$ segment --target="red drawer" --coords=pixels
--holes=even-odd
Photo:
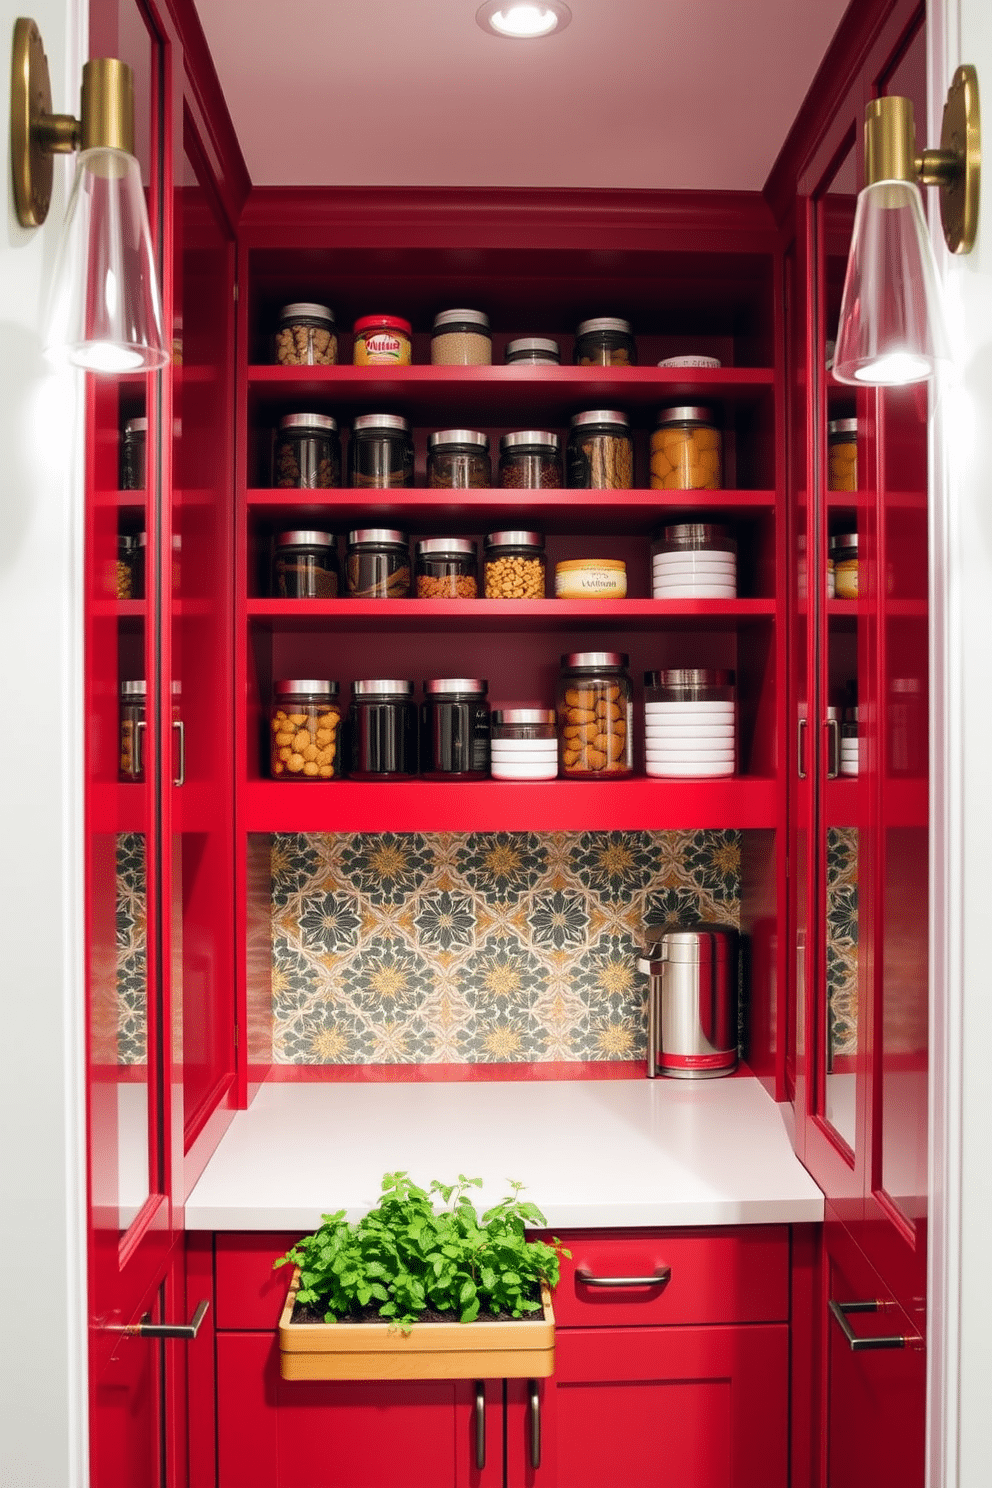
[[[273,1270],[273,1263],[300,1239],[299,1233],[219,1233],[216,1238],[215,1261],[216,1306],[215,1325],[217,1329],[268,1329],[276,1326],[284,1304],[293,1269],[290,1265]]]
[[[662,1231],[574,1232],[560,1236],[573,1258],[562,1262],[561,1281],[553,1299],[558,1326],[613,1327],[785,1321],[789,1316],[789,1232],[786,1226]],[[595,1281],[628,1279],[627,1285],[596,1286]],[[661,1277],[671,1274],[650,1284],[637,1284],[642,1278]],[[584,1281],[578,1273],[586,1273],[593,1279]]]

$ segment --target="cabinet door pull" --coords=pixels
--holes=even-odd
[[[804,716],[798,720],[797,731],[797,773],[800,780],[806,780],[804,740],[804,733],[808,721]]]
[[[136,778],[140,778],[144,773],[143,754],[143,739],[146,729],[146,722],[138,721],[134,728],[134,773]]]
[[[855,1302],[838,1302],[831,1299],[828,1303],[829,1309],[842,1331],[852,1351],[860,1351],[905,1348],[911,1340],[899,1335],[858,1337],[848,1320],[848,1314],[857,1313],[875,1313],[884,1309],[885,1304],[878,1300]]]
[[[475,1462],[477,1470],[482,1471],[486,1464],[486,1414],[485,1381],[477,1381],[475,1387]]]
[[[533,1470],[538,1470],[541,1465],[541,1421],[539,1383],[532,1379],[529,1383],[530,1448],[530,1465]]]
[[[666,1285],[671,1280],[671,1266],[662,1266],[652,1276],[606,1277],[595,1276],[583,1268],[578,1268],[575,1273],[576,1279],[588,1286],[606,1288],[653,1287]]]
[[[209,1307],[209,1300],[204,1299],[198,1305],[191,1321],[187,1324],[155,1324],[150,1321],[150,1315],[146,1314],[132,1330],[137,1336],[167,1339],[191,1340],[196,1338],[203,1319]]]
[[[183,720],[173,720],[173,729],[178,731],[179,743],[179,765],[178,774],[173,781],[174,786],[181,786],[185,783],[186,773],[186,758],[185,729]]]
[[[830,736],[830,762],[827,774],[827,779],[832,780],[838,778],[840,773],[840,722],[836,719],[828,719],[827,726]]]

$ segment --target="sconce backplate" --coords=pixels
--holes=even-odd
[[[974,244],[978,222],[981,151],[980,146],[980,118],[977,73],[972,65],[958,67],[951,84],[943,113],[940,152],[955,157],[955,171],[952,178],[941,183],[939,192],[942,227],[948,249],[955,254],[969,252]]]
[[[43,118],[51,114],[52,100],[48,64],[41,35],[34,20],[22,17],[16,20],[14,31],[11,84],[11,153],[14,201],[19,223],[25,227],[39,226],[46,220],[51,200],[54,169],[53,157],[41,145],[37,126]]]

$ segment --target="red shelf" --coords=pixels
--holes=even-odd
[[[725,630],[741,621],[770,621],[776,614],[776,602],[770,599],[656,601],[648,599],[596,602],[556,600],[352,600],[292,601],[272,599],[250,599],[247,606],[248,617],[255,627],[275,633],[317,632],[332,627],[337,632],[368,632],[451,631],[479,633],[559,632],[594,628],[605,631],[644,631],[675,626],[691,630],[710,629]]]

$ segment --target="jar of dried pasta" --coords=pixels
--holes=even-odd
[[[858,422],[856,418],[836,419],[828,423],[828,489],[835,491],[856,491],[858,486],[857,447]]]
[[[341,710],[338,701],[339,684],[335,681],[311,679],[292,679],[275,681],[270,712],[270,768],[273,779],[298,781],[327,781],[341,778]]]
[[[699,406],[676,406],[659,411],[651,438],[651,489],[720,489],[723,481],[722,458],[722,434],[711,408]]]
[[[633,485],[633,447],[628,419],[624,413],[613,410],[594,410],[577,414],[572,418],[567,451],[567,485],[571,488],[612,489],[631,489]]]
[[[509,530],[487,534],[484,543],[484,594],[486,599],[541,599],[545,597],[546,569],[543,536],[538,532]]]
[[[618,652],[578,652],[562,655],[557,701],[560,773],[566,778],[581,779],[621,778],[632,774],[632,684],[627,670],[628,656]]]
[[[337,340],[335,320],[332,310],[325,305],[307,302],[293,302],[282,307],[274,340],[274,361],[283,365],[334,365],[337,360]]]
[[[416,597],[422,599],[475,599],[478,594],[477,555],[475,542],[470,539],[441,537],[421,540],[416,545]]]

